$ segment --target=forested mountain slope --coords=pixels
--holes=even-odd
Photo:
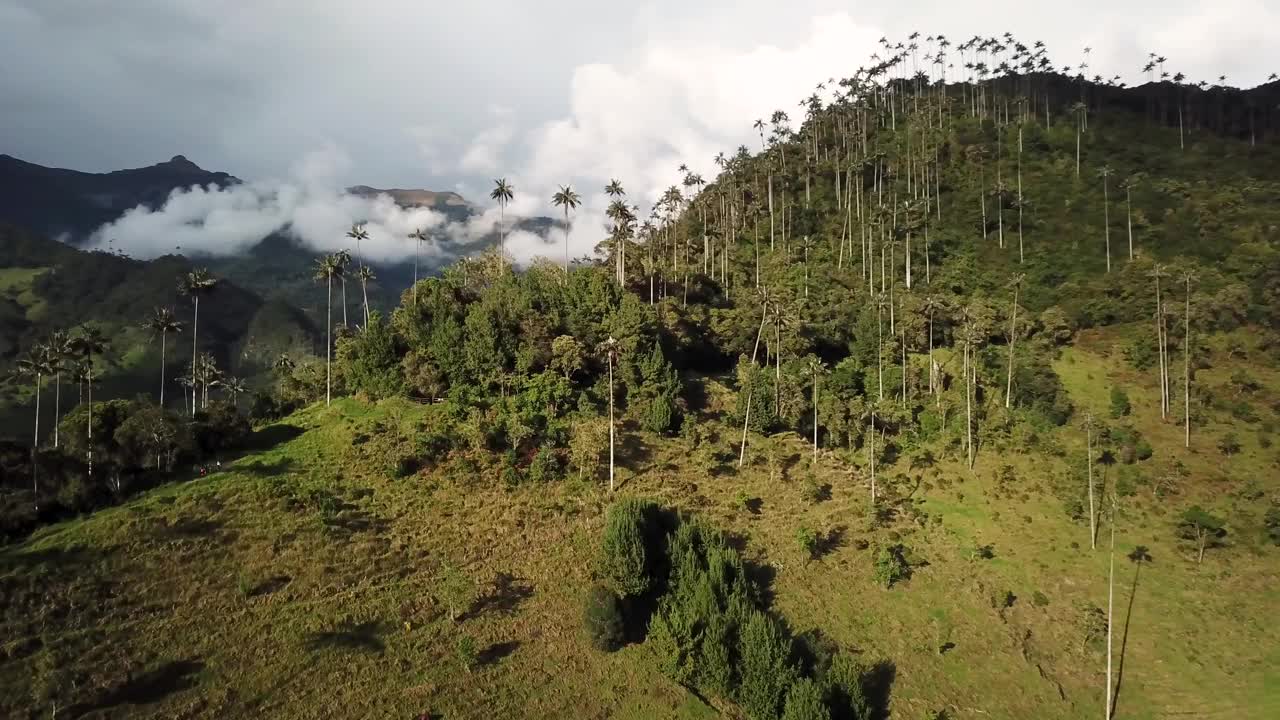
[[[600,263],[539,262],[520,272],[495,251],[465,260],[405,291],[394,311],[326,335],[321,353],[277,365],[278,385],[253,401],[257,430],[214,477],[190,482],[186,464],[214,456],[179,432],[188,423],[144,403],[111,406],[113,423],[144,416],[173,434],[157,448],[124,431],[86,438],[80,409],[60,426],[75,443],[63,465],[37,459],[52,503],[84,487],[77,454],[88,447],[117,479],[175,482],[115,508],[41,530],[2,554],[8,663],[0,667],[0,708],[112,713],[133,710],[204,717],[310,717],[340,704],[358,716],[867,718],[1273,717],[1280,709],[1276,625],[1280,482],[1277,477],[1280,172],[1274,85],[1247,91],[1160,83],[1129,90],[1053,73],[1042,50],[996,39],[958,47],[975,71],[968,83],[916,71],[911,51],[840,81],[838,100],[808,99],[795,126],[783,111],[756,122],[762,148],[717,157],[721,173],[709,182],[689,172],[646,217],[617,181]],[[31,491],[9,482],[10,515],[29,522]],[[217,402],[196,414],[196,429],[226,411]],[[342,326],[328,301],[325,326]],[[5,472],[32,471],[11,458]]]

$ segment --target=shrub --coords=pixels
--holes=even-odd
[[[554,481],[560,477],[562,468],[560,457],[554,447],[542,446],[535,454],[528,469],[528,477],[531,481],[540,483]]]
[[[886,588],[892,587],[895,583],[910,578],[910,568],[905,559],[905,551],[901,544],[880,547],[875,558],[875,579]]]
[[[872,713],[871,704],[867,698],[863,679],[865,672],[862,666],[853,656],[843,653],[838,653],[833,658],[825,678],[828,689],[828,697],[833,720],[870,720]]]
[[[448,564],[442,568],[437,595],[446,606],[450,621],[456,621],[461,614],[469,609],[476,598],[477,590],[475,581],[458,567]]]
[[[605,581],[618,594],[623,597],[641,595],[653,586],[652,568],[657,554],[650,544],[656,530],[657,505],[649,501],[632,498],[623,498],[610,507],[605,520],[606,527],[599,564],[599,570]]]
[[[1280,505],[1273,505],[1267,512],[1264,518],[1264,525],[1268,539],[1276,546],[1280,546]]]
[[[593,647],[603,651],[612,651],[621,646],[624,640],[624,620],[620,600],[614,592],[605,586],[598,584],[592,587],[587,596],[584,612],[584,625]]]
[[[397,459],[393,474],[397,478],[404,478],[414,474],[419,470],[420,464],[417,458],[411,455],[402,455]]]
[[[1033,593],[1032,604],[1038,607],[1046,607],[1049,603],[1049,598],[1041,591],[1038,590]]]
[[[828,495],[827,489],[821,484],[817,480],[811,473],[805,480],[802,486],[801,494],[803,499],[808,503],[815,504],[827,499]]]
[[[1129,415],[1131,411],[1131,404],[1128,396],[1120,386],[1112,386],[1110,394],[1110,410],[1112,418],[1120,418]]]
[[[471,636],[463,634],[458,637],[455,646],[455,653],[459,663],[469,675],[478,662],[478,656],[475,640]]]
[[[786,696],[784,711],[782,715],[782,720],[830,720],[831,716],[823,700],[823,690],[819,685],[809,678],[804,678],[792,684]]]
[[[819,536],[817,532],[808,526],[802,526],[797,529],[796,538],[801,550],[811,559],[817,556],[819,545]]]
[[[757,610],[751,610],[740,631],[739,642],[740,683],[737,693],[739,703],[749,716],[757,720],[770,720],[778,718],[785,696],[796,675],[796,669],[790,664],[791,644],[775,620]]]

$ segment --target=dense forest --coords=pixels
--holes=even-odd
[[[29,238],[5,245],[5,266],[59,265],[30,281],[48,309],[41,322],[70,331],[23,347],[22,382],[36,402],[30,435],[2,446],[4,535],[13,538],[219,462],[270,450],[273,427],[352,433],[333,489],[292,495],[277,479],[257,478],[267,496],[332,519],[343,514],[342,477],[358,468],[398,481],[453,482],[524,498],[586,481],[600,496],[582,615],[595,652],[648,647],[645,663],[716,709],[757,719],[879,718],[890,706],[886,666],[823,641],[821,612],[804,635],[770,601],[761,559],[708,521],[703,485],[723,484],[744,524],[796,485],[806,508],[840,503],[842,524],[815,525],[800,509],[780,522],[806,569],[841,549],[855,522],[875,586],[895,589],[929,566],[919,555],[980,481],[1008,514],[994,526],[1033,521],[1014,506],[1038,496],[1054,509],[1038,522],[1070,525],[1072,551],[1107,557],[1102,576],[1086,576],[1107,600],[1074,605],[1034,651],[1029,628],[1013,652],[1056,688],[1052,717],[1116,716],[1124,658],[1116,624],[1116,535],[1134,570],[1130,610],[1149,547],[1123,545],[1130,527],[1184,549],[1195,566],[1227,552],[1274,561],[1280,525],[1272,436],[1280,411],[1274,373],[1280,334],[1280,83],[1247,90],[1189,82],[1153,55],[1146,84],[1131,89],[1078,68],[1053,66],[1042,46],[1004,37],[961,42],[913,36],[849,77],[820,84],[798,108],[751,121],[761,144],[718,154],[714,179],[688,171],[648,209],[628,194],[625,178],[609,183],[609,223],[591,260],[567,256],[579,193],[565,185],[547,207],[563,217],[565,256],[517,268],[499,245],[413,283],[385,313],[366,294],[374,274],[359,256],[360,225],[350,230],[353,250],[313,259],[317,330],[291,306],[270,307],[178,257],[145,263],[67,252]],[[98,361],[109,341],[94,325],[122,303],[151,305],[153,394],[121,399]],[[434,590],[452,626],[467,623],[477,581],[448,564]],[[1245,455],[1257,477],[1232,477],[1230,508],[1218,505],[1199,468],[1230,462]],[[999,624],[1049,597],[982,587]],[[672,479],[648,486],[641,447],[671,455]],[[0,324],[26,340],[29,320],[18,302],[0,297]],[[931,663],[956,646],[936,613],[927,619]],[[465,633],[448,650],[468,673],[485,663]],[[49,670],[39,703],[56,705],[71,681]],[[969,717],[945,698],[908,717]],[[966,564],[993,560],[993,546],[966,537]],[[256,352],[252,383],[222,371]],[[499,178],[490,197],[504,208],[520,189]],[[156,297],[125,298],[131,287],[163,287]],[[952,504],[927,506],[920,497],[946,491]],[[5,621],[25,628],[16,608]],[[31,642],[13,656],[35,656]]]

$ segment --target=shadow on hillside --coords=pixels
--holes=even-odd
[[[92,702],[69,708],[68,716],[76,717],[96,711],[124,705],[144,705],[156,703],[172,694],[195,687],[199,682],[198,675],[206,666],[199,657],[169,662],[155,669],[129,679],[113,688],[109,689],[100,697]]]
[[[287,575],[276,575],[259,583],[246,594],[250,597],[255,597],[272,594],[287,586],[291,582],[292,578]]]
[[[819,538],[815,550],[815,559],[819,559],[835,551],[844,545],[844,539],[848,527],[844,525],[840,525],[832,528]]]
[[[892,686],[896,679],[896,665],[890,660],[881,660],[869,668],[863,676],[863,682],[864,690],[872,712],[871,716],[873,720],[887,720],[890,716],[889,708]]]
[[[0,571],[6,572],[12,570],[24,571],[37,570],[56,571],[71,568],[87,566],[98,562],[106,555],[102,551],[89,549],[81,546],[73,546],[68,548],[49,548],[38,550],[0,552]]]
[[[385,645],[381,638],[385,630],[380,622],[372,621],[356,624],[345,621],[332,631],[321,631],[308,634],[304,642],[305,646],[312,652],[327,649],[336,649],[380,653],[384,651]]]
[[[342,503],[339,513],[322,519],[327,530],[340,535],[347,536],[370,532],[377,534],[385,532],[389,527],[389,522],[382,518],[368,513],[350,504]]]
[[[185,516],[170,521],[164,520],[153,525],[150,529],[150,537],[155,540],[179,540],[211,537],[217,534],[225,524],[221,521],[207,518],[197,518]]]
[[[296,463],[292,458],[281,458],[270,463],[259,461],[237,465],[235,469],[240,472],[262,478],[278,476],[290,471]]]
[[[490,592],[479,598],[472,606],[459,620],[476,617],[489,612],[504,614],[515,612],[523,602],[534,594],[534,587],[522,579],[507,573],[498,573],[493,583]]]
[[[507,641],[509,642],[494,643],[482,651],[477,655],[477,665],[482,666],[487,666],[494,665],[514,653],[522,644],[518,641]]]
[[[303,434],[304,428],[284,423],[278,423],[257,430],[246,440],[242,447],[245,452],[260,452],[292,440]]]

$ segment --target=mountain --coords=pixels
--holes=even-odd
[[[155,208],[161,206],[174,189],[213,185],[224,187],[241,181],[226,172],[206,171],[182,155],[176,155],[168,161],[147,167],[102,173],[89,173],[66,169],[45,167],[6,155],[0,155],[0,220],[23,226],[51,238],[60,238],[76,244],[83,242],[98,227],[121,216],[125,212],[140,205]]]
[[[347,188],[348,193],[363,197],[375,197],[385,194],[402,207],[410,208],[419,207],[428,208],[444,214],[452,221],[464,221],[471,215],[472,207],[462,196],[454,192],[441,192],[419,189],[379,189],[364,185],[358,185]]]

